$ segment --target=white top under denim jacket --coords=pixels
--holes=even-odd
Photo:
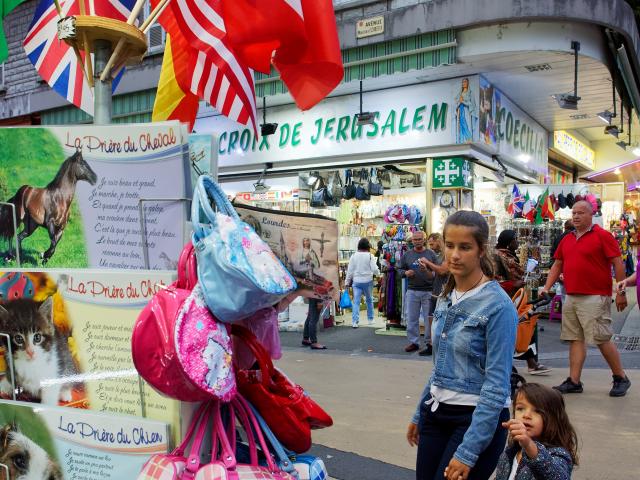
[[[380,275],[380,272],[377,266],[375,257],[368,252],[358,251],[352,255],[349,261],[346,278],[346,283],[350,284],[352,280],[354,284],[365,284],[371,282],[374,276]]]
[[[509,297],[496,281],[490,281],[472,297],[462,299],[452,307],[450,295],[439,299],[433,315],[433,355],[434,367],[412,420],[416,425],[419,421],[421,408],[431,397],[430,390],[432,385],[465,394],[479,395],[479,400],[473,414],[472,422],[453,457],[470,467],[474,466],[480,454],[490,443],[494,435],[500,414],[510,395],[510,379],[517,324],[517,313]]]

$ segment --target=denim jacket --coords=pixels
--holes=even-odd
[[[419,421],[421,405],[430,398],[430,386],[434,385],[467,394],[480,395],[480,400],[474,411],[471,424],[454,455],[456,459],[469,466],[474,466],[480,454],[490,443],[496,430],[500,414],[510,395],[510,378],[516,333],[517,313],[511,300],[496,281],[491,281],[472,297],[463,299],[452,307],[450,296],[439,299],[433,315],[433,355],[434,367],[412,420],[416,425]]]
[[[538,453],[537,458],[531,459],[524,453],[516,471],[515,480],[570,480],[573,467],[572,459],[568,451],[561,447],[546,447],[537,441]],[[508,480],[510,475],[514,458],[520,449],[519,445],[515,444],[507,448],[500,457],[496,472],[495,480]]]

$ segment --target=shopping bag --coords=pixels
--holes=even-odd
[[[192,201],[193,242],[198,262],[198,279],[202,287],[206,303],[213,314],[219,320],[225,322],[233,322],[247,317],[261,309],[275,305],[288,294],[297,288],[296,281],[268,246],[256,233],[251,226],[241,221],[237,213],[220,187],[210,175],[203,175],[198,178]],[[213,211],[210,200],[219,208],[218,212]],[[201,210],[206,218],[205,223],[201,222]]]
[[[350,296],[348,290],[344,290],[341,295],[339,303],[339,307],[342,309],[349,309],[353,308],[352,301]]]

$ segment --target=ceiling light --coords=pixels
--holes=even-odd
[[[528,163],[531,159],[531,156],[527,154],[520,154],[517,159],[524,163]]]
[[[617,126],[613,125],[611,125],[606,127],[605,128],[604,133],[615,137],[618,138],[618,136],[620,132]]]
[[[621,173],[620,169],[618,168],[616,168],[613,173],[616,175],[620,175]]]
[[[566,93],[564,94],[557,94],[551,95],[557,102],[560,108],[564,109],[577,110],[578,106],[578,101],[582,98],[572,94]]]
[[[636,146],[632,151],[632,152],[635,156],[640,157],[640,146]]]
[[[278,123],[265,123],[260,125],[261,129],[261,136],[267,136],[272,135],[276,132],[278,125]]]
[[[607,110],[604,111],[597,114],[597,116],[606,124],[610,125],[611,121],[614,116],[615,115],[611,112]]]
[[[356,114],[356,122],[357,126],[361,126],[373,124],[375,116],[375,112],[364,112]]]
[[[557,102],[560,108],[564,109],[577,110],[579,100],[582,98],[578,96],[578,60],[579,58],[578,53],[580,49],[580,42],[576,41],[571,41],[571,48],[574,53],[574,89],[573,93],[554,94],[552,96]]]

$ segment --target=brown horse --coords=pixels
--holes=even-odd
[[[84,180],[95,186],[98,177],[82,156],[81,150],[79,150],[63,162],[54,179],[44,188],[39,188],[28,185],[21,186],[16,193],[8,202],[15,204],[17,225],[24,224],[24,228],[18,235],[18,248],[21,249],[21,244],[24,239],[29,236],[40,226],[46,228],[49,234],[51,245],[42,256],[43,266],[54,253],[57,245],[67,224],[71,205],[75,193],[76,183]],[[6,207],[0,215],[0,237],[10,238],[15,234],[10,210]]]

